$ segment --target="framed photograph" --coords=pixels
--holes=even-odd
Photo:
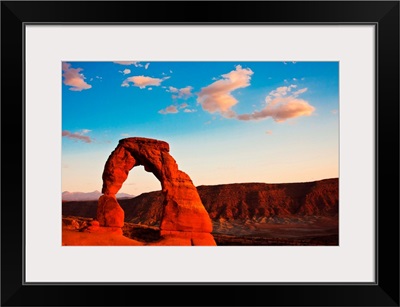
[[[232,1],[124,1],[120,2],[2,1],[1,6],[2,43],[1,74],[2,111],[1,306],[399,306],[399,1]],[[159,290],[163,295],[148,295]]]

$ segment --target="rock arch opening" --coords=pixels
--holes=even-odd
[[[150,172],[145,171],[144,167],[142,165],[136,166],[129,172],[128,176],[121,189],[120,192],[123,192],[136,196],[142,195],[140,194],[156,191],[161,191],[162,187],[160,181]]]
[[[196,188],[187,174],[178,169],[177,163],[169,153],[169,144],[163,141],[145,138],[132,137],[120,140],[118,145],[110,155],[105,165],[102,177],[103,181],[102,191],[103,195],[99,198],[97,210],[97,219],[102,227],[124,227],[124,213],[115,196],[127,178],[130,170],[136,166],[142,165],[147,172],[151,172],[161,182],[161,190],[164,196],[160,227],[161,236],[183,236],[189,238],[194,245],[216,245],[211,233],[212,229],[211,219],[202,203]]]

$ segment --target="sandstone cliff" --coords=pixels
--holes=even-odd
[[[334,178],[312,182],[276,184],[256,183],[248,183],[228,184],[209,186],[198,186],[197,191],[212,221],[225,220],[229,221],[240,220],[249,220],[267,223],[272,220],[279,222],[279,218],[292,217],[304,217],[313,216],[334,217],[338,216],[339,202],[338,179]],[[160,190],[154,192],[144,193],[132,199],[118,200],[125,213],[125,221],[130,223],[158,226],[160,222],[162,205],[164,198]],[[62,215],[69,215],[95,218],[97,201],[87,202],[63,202]]]

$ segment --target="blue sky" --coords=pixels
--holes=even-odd
[[[126,61],[122,62],[62,62],[62,190],[88,192],[101,189],[101,175],[108,156],[122,138],[138,136],[164,140],[170,144],[170,153],[176,160],[180,169],[188,174],[196,186],[240,182],[264,182],[268,183],[312,181],[327,178],[338,177],[339,115],[339,62],[144,62]],[[120,191],[136,195],[147,191],[160,190],[160,184],[153,175],[145,172],[142,167],[135,167]]]

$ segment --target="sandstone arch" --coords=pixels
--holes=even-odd
[[[198,193],[189,176],[178,168],[176,161],[169,153],[169,144],[163,141],[145,138],[132,137],[120,140],[118,145],[110,155],[105,165],[102,177],[103,181],[102,191],[103,195],[99,198],[97,212],[97,219],[102,227],[122,227],[124,223],[124,213],[115,196],[126,179],[130,170],[136,166],[143,165],[145,170],[153,173],[160,182],[164,196],[163,211],[160,227],[162,236],[176,236],[190,238],[193,245],[216,245],[211,233],[212,229],[211,220],[201,201]]]

